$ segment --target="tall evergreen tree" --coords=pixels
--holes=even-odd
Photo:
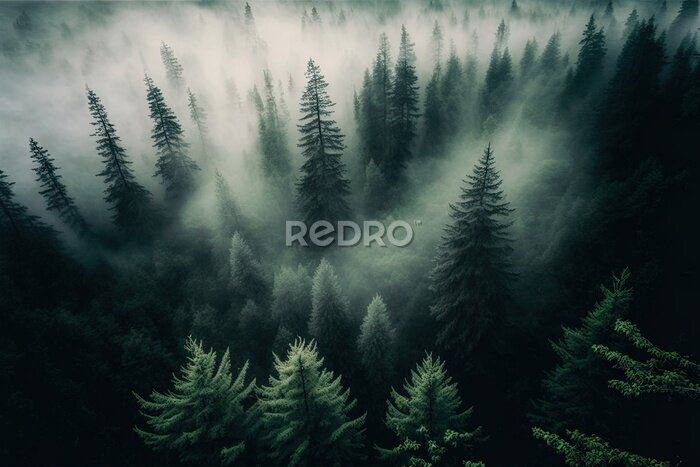
[[[446,64],[445,71],[441,85],[442,112],[444,117],[445,132],[447,136],[454,136],[459,134],[462,130],[464,126],[463,116],[465,100],[464,79],[462,66],[453,46]]]
[[[531,420],[544,428],[561,434],[566,429],[580,429],[585,432],[605,433],[607,430],[605,417],[590,415],[603,413],[615,404],[612,393],[606,388],[607,382],[614,374],[596,354],[592,347],[595,344],[610,344],[614,338],[613,326],[615,321],[626,313],[632,297],[632,291],[627,285],[630,273],[626,270],[618,277],[614,277],[612,289],[601,286],[603,298],[583,320],[579,328],[563,328],[564,334],[563,339],[551,344],[561,362],[548,374],[543,382],[544,398],[537,402],[535,412],[530,415]]]
[[[520,77],[524,79],[528,78],[531,74],[534,68],[537,56],[538,50],[538,44],[535,38],[527,41],[524,50],[520,63]]]
[[[251,249],[243,238],[237,231],[231,239],[231,246],[229,252],[229,258],[231,285],[237,295],[250,299],[257,300],[265,296],[267,290],[267,286],[261,266],[254,257]]]
[[[441,152],[444,128],[443,122],[442,103],[440,88],[440,68],[436,66],[434,70],[430,81],[426,86],[425,93],[424,116],[424,133],[423,144],[424,146],[423,154],[437,154]]]
[[[372,96],[377,114],[372,120],[372,126],[375,133],[375,144],[369,147],[370,151],[369,156],[382,167],[389,157],[390,145],[390,115],[391,105],[390,98],[392,93],[393,75],[391,64],[390,46],[386,34],[382,33],[380,36],[380,43],[376,58],[373,63],[371,79],[372,85]]]
[[[277,101],[274,92],[274,87],[269,71],[264,71],[265,100],[260,99],[258,108],[259,116],[259,135],[263,159],[262,164],[264,173],[268,176],[283,176],[288,174],[289,170],[289,151],[287,145],[284,123],[281,118],[278,109]]]
[[[29,144],[30,150],[30,157],[37,164],[33,169],[37,175],[37,181],[41,183],[41,189],[40,194],[45,198],[48,211],[57,211],[59,217],[64,222],[79,235],[84,235],[89,228],[88,224],[80,213],[72,198],[68,194],[67,190],[61,179],[61,175],[56,172],[58,168],[54,164],[54,160],[46,150],[38,144],[35,140],[30,138]]]
[[[581,47],[578,55],[576,71],[573,82],[574,90],[580,92],[585,91],[596,78],[601,74],[603,66],[603,61],[607,50],[605,46],[605,35],[603,29],[598,29],[593,14],[586,25],[582,38],[579,43]]]
[[[45,235],[52,236],[55,231],[41,222],[39,217],[29,214],[27,208],[14,200],[15,195],[12,186],[15,184],[6,180],[7,176],[0,168],[0,228],[1,226],[0,235],[4,242],[6,238],[17,239],[27,239],[32,237]]]
[[[509,301],[509,286],[513,276],[509,269],[510,243],[507,231],[510,224],[504,220],[512,211],[508,203],[503,201],[502,181],[496,167],[490,144],[467,179],[458,202],[450,206],[452,223],[446,227],[431,275],[431,289],[435,294],[435,302],[431,308],[431,313],[439,324],[438,344],[458,355],[463,355],[473,349],[487,333],[503,321],[505,308]]]
[[[351,355],[351,328],[348,313],[348,301],[342,293],[339,280],[331,264],[324,257],[315,271],[312,288],[312,308],[309,323],[309,332],[318,344],[331,369],[338,371],[347,369]]]
[[[380,295],[376,295],[368,306],[367,311],[360,328],[360,333],[357,343],[361,362],[368,386],[369,393],[377,400],[377,395],[384,395],[389,388],[395,371],[396,353],[396,332],[390,320],[384,301]]]
[[[461,437],[465,442],[460,444],[469,449],[480,438],[481,426],[470,432],[465,431],[467,423],[472,413],[472,407],[464,410],[460,407],[462,403],[457,385],[447,373],[441,360],[429,354],[417,365],[416,369],[411,371],[411,378],[404,383],[403,389],[406,394],[401,394],[392,388],[385,423],[398,439],[406,441],[393,449],[379,449],[381,457],[394,458],[409,454],[419,449],[406,449],[412,442],[421,447],[421,451],[426,451],[434,440],[447,441],[451,437]],[[425,465],[419,463],[414,465]]]
[[[312,308],[311,296],[312,280],[305,268],[300,265],[295,269],[284,267],[275,275],[272,296],[271,312],[273,319],[294,336],[303,336],[307,334],[308,330],[309,313]]]
[[[242,228],[237,208],[229,186],[222,174],[217,170],[215,173],[215,181],[216,207],[217,217],[222,234],[225,238],[226,242],[233,237],[237,230]]]
[[[200,343],[189,337],[184,346],[188,354],[188,363],[181,368],[181,375],[172,377],[173,388],[166,393],[154,391],[147,400],[134,393],[149,429],[135,428],[136,433],[154,450],[175,452],[183,463],[203,465],[229,465],[234,463],[245,450],[249,427],[246,407],[255,387],[255,380],[246,384],[247,362],[242,366],[234,380],[232,376],[228,349],[217,364],[217,354],[213,350],[205,351]]]
[[[444,41],[442,29],[438,21],[435,19],[434,26],[432,32],[432,42],[434,58],[434,65],[436,70],[438,70],[438,75],[440,74],[441,62],[443,46],[444,46]]]
[[[176,57],[172,48],[162,41],[160,51],[162,61],[166,70],[166,75],[169,83],[175,87],[180,87],[184,81],[182,76],[183,72],[183,68]]]
[[[498,26],[495,34],[496,38],[495,43],[495,48],[502,49],[506,44],[510,34],[509,27],[502,18]]]
[[[150,77],[146,74],[145,81],[147,88],[147,99],[149,104],[150,116],[154,125],[151,133],[153,141],[159,157],[156,163],[156,169],[155,176],[160,176],[166,187],[166,192],[169,199],[180,201],[193,189],[194,181],[194,171],[199,169],[198,165],[187,155],[188,145],[184,139],[183,131],[179,122],[173,111],[167,105],[160,89],[156,86]]]
[[[391,155],[385,162],[385,171],[391,179],[396,179],[407,161],[411,156],[411,146],[416,134],[416,122],[419,116],[418,110],[419,100],[416,70],[415,66],[416,58],[414,50],[414,45],[411,41],[406,28],[402,25],[399,53],[394,71],[394,81],[391,87],[390,103],[391,107],[390,125],[392,138],[391,145]]]
[[[97,151],[101,157],[105,168],[97,175],[103,178],[108,187],[104,191],[105,195],[104,199],[109,205],[113,213],[112,218],[115,225],[128,232],[141,232],[150,230],[153,222],[153,211],[151,207],[151,193],[136,181],[131,165],[114,126],[110,121],[105,108],[100,99],[91,89],[87,88],[87,96],[89,108],[93,120],[90,124],[95,128],[91,136],[96,137]]]
[[[544,76],[550,76],[560,70],[562,65],[561,48],[561,34],[557,31],[549,39],[540,59],[540,69]]]
[[[344,177],[345,167],[342,161],[343,136],[335,121],[331,119],[333,103],[327,93],[326,89],[328,85],[316,64],[310,58],[306,72],[307,84],[301,99],[301,122],[298,126],[301,136],[299,144],[306,162],[301,166],[302,176],[297,184],[298,192],[298,203],[303,218],[309,225],[318,220],[336,221],[348,216],[349,208],[345,197],[349,194],[349,181]]]
[[[270,377],[268,385],[260,388],[258,394],[258,402],[264,441],[270,449],[269,454],[273,463],[304,466],[317,465],[335,466],[350,465],[361,459],[362,440],[365,415],[353,419],[350,414],[357,402],[349,400],[349,391],[342,388],[340,376],[336,377],[323,367],[323,359],[319,357],[315,342],[306,343],[298,338],[289,348],[284,361],[275,355],[274,360],[275,375]]]
[[[188,96],[188,105],[190,112],[190,117],[197,129],[198,134],[201,147],[202,155],[205,160],[208,158],[207,148],[208,144],[208,133],[207,122],[208,116],[206,111],[199,102],[199,101],[195,94],[188,88],[187,90]]]

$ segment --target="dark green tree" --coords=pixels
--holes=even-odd
[[[348,217],[349,207],[345,197],[349,194],[349,181],[344,177],[345,167],[342,161],[343,136],[335,121],[331,119],[333,103],[327,93],[326,89],[328,85],[316,64],[310,58],[306,72],[307,84],[301,99],[301,122],[298,126],[301,136],[299,143],[305,161],[301,168],[302,175],[297,183],[298,193],[298,204],[303,218],[309,225],[318,220],[336,221]]]
[[[185,346],[188,356],[188,363],[181,368],[181,375],[172,378],[173,387],[166,393],[155,391],[146,399],[134,394],[148,425],[147,429],[134,428],[136,432],[153,450],[175,452],[183,463],[205,465],[229,465],[234,463],[245,450],[249,427],[246,407],[255,387],[255,380],[246,384],[247,361],[234,379],[231,373],[230,359],[228,349],[217,365],[217,354],[213,350],[205,351],[200,343],[188,337]]]
[[[259,136],[262,155],[262,164],[263,172],[268,176],[273,176],[278,177],[287,175],[289,172],[289,150],[287,144],[285,125],[280,116],[276,98],[274,92],[274,86],[269,71],[264,71],[264,80],[265,94],[264,103],[261,97],[258,105],[259,121]]]
[[[181,87],[184,81],[182,76],[183,72],[183,68],[176,57],[172,48],[162,41],[160,51],[162,61],[165,68],[168,81],[173,87]]]
[[[298,339],[288,348],[285,360],[274,355],[274,376],[270,376],[268,384],[258,390],[258,402],[263,440],[268,447],[271,460],[276,464],[308,466],[315,465],[338,466],[356,464],[361,458],[365,415],[355,418],[350,415],[357,402],[349,400],[350,392],[342,387],[340,376],[336,377],[323,367],[323,359],[319,357],[314,340],[307,344],[303,339]]]
[[[190,112],[190,117],[193,123],[195,124],[199,138],[203,158],[207,161],[208,155],[207,147],[209,143],[207,123],[208,116],[206,111],[199,101],[195,94],[188,88],[187,90],[188,98],[188,105]]]
[[[299,265],[297,269],[282,267],[279,272],[275,274],[272,295],[271,313],[273,318],[279,325],[287,330],[294,336],[303,336],[307,334],[310,311],[312,307],[311,294],[312,280],[304,266]]]
[[[131,162],[128,157],[114,126],[110,121],[105,108],[100,99],[91,89],[87,88],[87,96],[90,112],[93,120],[90,124],[95,128],[91,136],[96,137],[97,151],[104,165],[103,171],[96,175],[103,177],[108,187],[104,190],[105,195],[104,199],[109,205],[113,213],[112,218],[116,226],[130,233],[147,232],[153,227],[153,211],[151,207],[151,193],[137,182],[131,168]]]
[[[509,302],[509,290],[513,275],[510,271],[509,258],[512,250],[508,234],[509,223],[504,220],[512,211],[508,203],[503,201],[502,181],[496,167],[490,144],[467,179],[458,202],[449,206],[452,223],[446,227],[431,274],[431,289],[435,294],[435,301],[431,308],[431,313],[438,322],[439,330],[437,341],[442,347],[462,356],[474,349],[487,332],[495,330],[503,321],[505,309]]]
[[[182,128],[175,114],[167,105],[160,89],[156,86],[150,77],[146,74],[145,81],[147,88],[147,99],[149,104],[150,116],[154,124],[151,134],[158,155],[155,176],[160,176],[166,187],[166,193],[169,199],[180,202],[194,188],[194,172],[200,168],[187,154],[189,144],[185,142]]]
[[[520,63],[520,78],[525,79],[529,77],[534,69],[536,62],[538,50],[538,44],[535,38],[527,41],[524,50]]]
[[[0,168],[0,227],[3,227],[0,231],[3,241],[8,238],[13,239],[27,239],[40,236],[53,236],[55,232],[49,227],[42,223],[38,217],[33,215],[29,214],[27,208],[14,200],[14,191],[12,187],[15,184],[6,180],[7,176]]]
[[[313,276],[312,293],[312,306],[309,324],[309,333],[318,343],[324,356],[327,360],[328,366],[335,371],[347,370],[352,353],[351,329],[349,316],[347,299],[342,293],[339,280],[331,264],[323,257]]]
[[[393,80],[393,75],[391,62],[390,45],[386,34],[381,33],[379,48],[373,64],[371,77],[372,89],[373,107],[376,111],[376,115],[371,118],[374,135],[374,144],[369,146],[369,156],[375,160],[381,167],[389,157],[391,140],[390,123],[391,100]]]
[[[230,277],[230,283],[236,294],[247,299],[260,300],[261,297],[265,297],[267,289],[267,284],[260,264],[254,257],[251,249],[243,238],[237,231],[232,238],[229,253]]]
[[[367,165],[365,172],[363,192],[365,212],[369,215],[381,215],[388,204],[390,200],[390,194],[389,185],[380,168],[372,158]]]
[[[603,62],[607,50],[605,44],[605,35],[602,28],[598,29],[596,25],[594,16],[592,15],[585,27],[582,38],[579,43],[580,45],[577,62],[576,71],[570,84],[573,92],[584,92],[594,83],[601,73],[603,68]]]
[[[440,88],[440,79],[441,73],[439,67],[435,66],[431,79],[426,86],[425,91],[424,118],[424,133],[423,142],[424,148],[423,153],[433,155],[439,154],[442,148],[444,128],[443,122],[442,103]]]
[[[66,188],[61,179],[61,175],[57,173],[58,168],[54,164],[54,160],[49,153],[34,140],[31,137],[29,141],[30,152],[30,156],[36,165],[33,169],[37,175],[36,181],[40,182],[41,189],[40,193],[46,201],[48,210],[57,212],[60,219],[64,222],[79,235],[84,235],[90,227],[79,211],[73,199],[69,196]]]
[[[368,306],[366,314],[361,325],[357,344],[360,357],[360,362],[363,368],[370,395],[377,399],[384,396],[388,390],[395,372],[396,354],[396,332],[390,320],[384,301],[380,295],[376,295]],[[374,409],[379,409],[375,405]],[[377,411],[372,409],[372,413]]]
[[[561,70],[562,65],[561,48],[561,34],[557,31],[549,39],[540,59],[540,69],[544,76],[550,76]]]

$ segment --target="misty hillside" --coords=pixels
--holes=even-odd
[[[46,1],[0,3],[0,465],[152,465],[477,466],[481,465],[660,466],[697,465],[700,365],[696,310],[698,244],[692,222],[700,199],[700,68],[698,0],[627,0],[215,1]]]

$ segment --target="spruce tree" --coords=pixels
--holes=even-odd
[[[390,198],[389,193],[389,185],[379,166],[371,159],[367,165],[365,172],[363,192],[365,212],[369,215],[381,215]]]
[[[544,76],[548,77],[560,70],[562,65],[561,50],[561,34],[556,31],[549,39],[540,59],[540,69]]]
[[[633,31],[638,25],[639,21],[639,17],[637,9],[633,9],[628,16],[625,22],[625,26],[623,35],[623,39],[626,40]]]
[[[318,343],[322,353],[327,360],[328,366],[335,371],[346,370],[349,364],[351,355],[351,328],[348,313],[348,303],[342,293],[339,280],[331,264],[324,257],[315,271],[312,288],[312,308],[309,323],[309,333]]]
[[[230,277],[230,283],[235,292],[238,296],[250,299],[257,300],[265,296],[267,290],[267,286],[261,265],[254,257],[251,249],[243,238],[237,231],[232,238],[229,253]]]
[[[54,230],[42,223],[38,217],[30,214],[26,207],[16,202],[13,188],[14,182],[7,181],[7,176],[0,168],[0,228],[0,235],[4,239],[26,239],[42,237],[51,237],[55,234]]]
[[[378,448],[381,458],[403,460],[402,465],[426,465],[422,463],[411,463],[404,458],[416,458],[434,446],[439,447],[434,454],[445,455],[448,447],[459,448],[465,454],[480,440],[481,426],[470,432],[465,429],[474,408],[462,409],[457,385],[447,373],[444,367],[444,362],[428,353],[412,372],[410,380],[406,380],[403,386],[404,395],[392,388],[385,420],[385,424],[402,443],[392,449]]]
[[[180,202],[193,188],[194,182],[194,171],[200,168],[187,154],[189,144],[185,142],[182,128],[177,118],[171,109],[167,105],[160,89],[156,86],[150,77],[146,74],[145,81],[147,88],[147,99],[149,104],[150,116],[154,124],[151,135],[159,157],[156,163],[156,169],[155,176],[160,176],[166,187],[166,193],[169,199]]]
[[[311,296],[312,280],[305,268],[300,265],[296,270],[283,266],[279,272],[275,274],[272,295],[271,313],[274,320],[290,332],[294,336],[303,336],[307,334],[310,310],[312,309]]]
[[[527,79],[531,74],[534,68],[536,60],[538,49],[538,44],[535,38],[527,41],[524,50],[520,63],[520,75],[521,79]]]
[[[591,414],[600,414],[615,404],[612,398],[613,394],[606,388],[607,382],[614,374],[596,354],[592,347],[595,344],[610,344],[614,339],[613,327],[616,320],[626,313],[632,297],[632,291],[627,285],[630,273],[626,270],[618,277],[614,277],[612,288],[601,287],[603,298],[583,320],[579,328],[563,328],[564,335],[562,339],[551,344],[561,363],[548,373],[542,384],[545,396],[536,403],[536,410],[530,417],[532,421],[546,429],[562,434],[566,429],[580,429],[585,432],[601,433],[607,431],[604,417],[592,417]]]
[[[217,354],[213,350],[205,351],[200,343],[189,337],[184,346],[188,354],[188,363],[182,367],[180,376],[173,376],[171,389],[166,394],[153,390],[148,400],[134,394],[148,425],[147,429],[135,428],[136,433],[154,450],[175,452],[182,463],[204,465],[229,465],[234,463],[245,450],[249,427],[246,407],[255,387],[255,380],[246,384],[247,361],[234,378],[232,376],[228,349],[217,365]]]
[[[595,79],[601,74],[603,66],[603,61],[607,50],[605,46],[605,35],[603,29],[598,29],[596,25],[594,16],[592,15],[583,32],[583,37],[579,43],[581,47],[579,51],[575,76],[574,81],[575,90],[580,91],[586,90]]]
[[[190,117],[197,129],[198,134],[201,147],[202,155],[205,160],[208,158],[207,149],[208,143],[207,112],[201,105],[195,94],[188,88],[187,90],[188,96],[188,105],[190,112]]]
[[[443,122],[442,103],[440,89],[440,72],[439,67],[435,67],[430,81],[426,86],[425,94],[424,115],[424,134],[423,144],[425,145],[424,152],[432,155],[440,153],[442,148],[444,127]]]
[[[364,370],[365,380],[367,382],[369,394],[375,399],[384,395],[388,389],[394,375],[396,358],[395,350],[396,340],[396,332],[390,320],[384,301],[380,295],[376,295],[368,306],[366,314],[361,325],[357,344],[360,357],[360,362]]]
[[[30,152],[30,156],[36,165],[33,169],[37,175],[37,181],[40,182],[42,190],[40,192],[46,201],[48,210],[57,212],[60,219],[64,222],[79,235],[83,235],[90,229],[88,224],[80,213],[72,198],[68,194],[67,189],[61,180],[62,176],[56,172],[58,168],[54,164],[54,160],[47,151],[37,143],[34,139],[30,138],[29,142]]]
[[[509,301],[509,288],[513,275],[510,271],[509,262],[511,251],[508,229],[510,223],[504,220],[512,211],[508,203],[503,201],[502,181],[495,167],[494,155],[489,144],[480,160],[468,176],[458,202],[449,206],[452,223],[446,227],[431,274],[431,289],[435,294],[435,301],[430,310],[439,324],[438,342],[442,347],[462,356],[473,349],[487,333],[503,322],[505,309]]]
[[[437,71],[439,76],[441,67],[442,49],[443,51],[444,40],[442,30],[439,22],[435,19],[434,26],[432,32],[432,42],[434,58],[434,66]]]
[[[391,179],[396,179],[411,156],[411,146],[416,134],[416,124],[418,117],[419,100],[416,70],[415,66],[416,58],[413,44],[405,28],[402,24],[399,52],[394,72],[394,81],[391,87],[390,103],[391,107],[390,122],[392,139],[390,147],[391,151],[390,157],[385,161],[385,171]]]
[[[373,64],[371,80],[373,86],[372,93],[374,104],[377,114],[373,121],[374,130],[376,134],[376,146],[370,148],[370,157],[374,159],[379,165],[383,165],[389,156],[390,146],[390,97],[392,92],[393,74],[391,64],[390,46],[386,34],[382,33],[380,37],[380,43],[376,58]]]
[[[183,83],[183,68],[176,57],[172,48],[162,41],[160,51],[162,61],[166,70],[166,75],[169,83],[174,87],[180,87]]]
[[[343,136],[335,121],[330,118],[334,104],[328,95],[326,89],[328,85],[316,64],[310,58],[306,72],[307,84],[301,99],[301,122],[298,126],[301,136],[299,144],[305,161],[301,168],[302,174],[297,184],[298,192],[298,202],[302,217],[309,225],[318,220],[337,221],[347,217],[350,210],[345,197],[349,194],[349,181],[344,177],[345,167],[341,159],[343,148]]]
[[[93,119],[91,123],[95,131],[90,135],[96,137],[98,155],[102,158],[104,169],[96,175],[104,178],[104,182],[109,185],[104,192],[104,199],[110,206],[113,212],[112,219],[116,226],[125,231],[133,233],[148,231],[152,228],[153,218],[153,211],[151,207],[151,193],[137,182],[131,168],[132,163],[128,158],[114,126],[110,121],[105,108],[100,99],[91,89],[87,88],[87,96],[90,112]]]
[[[323,359],[319,357],[314,340],[307,344],[303,339],[298,339],[289,346],[285,359],[274,356],[274,375],[270,376],[268,385],[260,388],[258,392],[258,408],[261,419],[263,441],[268,447],[271,460],[276,464],[299,465],[306,466],[315,465],[338,466],[356,464],[361,458],[365,415],[355,418],[350,415],[357,402],[349,400],[350,392],[342,387],[340,376],[336,377],[323,367]]]
[[[269,71],[264,71],[265,99],[260,98],[258,109],[259,115],[259,136],[263,159],[262,163],[263,171],[267,176],[283,176],[288,174],[289,170],[289,157],[284,124],[279,114],[277,102],[274,93],[274,88]]]
[[[502,18],[498,26],[495,34],[496,38],[495,43],[495,47],[499,49],[503,48],[506,44],[510,34],[509,27]]]
[[[446,64],[445,71],[441,85],[441,92],[442,110],[445,128],[445,132],[447,136],[455,136],[461,132],[464,124],[463,117],[465,98],[464,81],[462,66],[454,48],[453,46]]]
[[[228,183],[220,172],[216,169],[215,176],[215,184],[216,206],[217,217],[222,236],[225,237],[227,244],[229,239],[233,237],[237,230],[241,229],[241,223],[236,205]]]

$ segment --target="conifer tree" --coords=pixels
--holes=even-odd
[[[267,289],[267,285],[260,264],[254,257],[251,249],[243,238],[240,233],[236,232],[231,239],[231,246],[229,252],[230,275],[231,285],[236,293],[240,296],[250,299],[259,300],[260,297],[264,297]]]
[[[399,53],[394,71],[394,81],[392,85],[390,98],[391,110],[390,123],[392,139],[391,146],[391,155],[385,162],[385,170],[392,179],[396,179],[406,163],[411,157],[411,146],[416,134],[416,122],[419,116],[418,110],[419,100],[416,69],[415,65],[416,59],[414,49],[414,45],[411,41],[406,28],[402,25]]]
[[[391,322],[384,302],[381,296],[377,294],[369,305],[361,326],[357,344],[360,356],[360,361],[364,370],[367,383],[370,388],[369,392],[373,395],[385,394],[388,389],[394,374],[396,356],[395,352],[396,332]]]
[[[33,169],[37,175],[37,181],[40,182],[42,190],[40,192],[46,201],[48,211],[57,211],[59,218],[79,235],[84,235],[89,228],[88,224],[80,213],[72,198],[68,194],[67,189],[61,180],[62,176],[56,172],[58,168],[54,164],[54,160],[47,151],[37,143],[34,139],[30,138],[29,144],[30,150],[30,156],[36,165]]]
[[[426,86],[425,94],[424,115],[424,131],[425,133],[423,143],[425,146],[424,153],[431,154],[436,154],[440,153],[443,140],[443,133],[444,129],[443,122],[442,103],[440,89],[440,71],[438,67],[435,67],[430,81]]]
[[[188,88],[187,90],[188,96],[188,105],[190,112],[190,117],[192,121],[196,126],[201,146],[202,154],[205,160],[208,158],[207,149],[208,143],[207,112],[200,104],[195,94]]]
[[[309,323],[309,333],[317,342],[330,368],[336,371],[346,370],[351,356],[351,328],[348,313],[348,303],[342,293],[339,280],[331,264],[324,257],[315,271],[312,287],[312,308]]]
[[[299,465],[323,465],[332,466],[351,465],[361,459],[365,415],[353,419],[350,414],[354,409],[356,402],[350,400],[349,390],[343,389],[341,379],[323,367],[323,359],[319,358],[315,341],[308,343],[299,338],[289,346],[285,359],[274,356],[274,375],[270,376],[268,385],[260,388],[258,392],[258,403],[264,443],[268,446],[271,460],[276,464]]]
[[[499,49],[503,48],[506,44],[510,33],[509,28],[504,19],[501,19],[495,35],[496,36],[495,47]]]
[[[613,405],[612,395],[606,387],[607,382],[614,374],[596,354],[592,348],[594,344],[609,344],[613,338],[613,326],[616,320],[626,313],[632,297],[632,291],[627,285],[630,273],[626,270],[618,277],[614,277],[612,289],[601,286],[603,298],[583,320],[579,328],[563,328],[564,334],[563,339],[551,345],[561,361],[554,369],[549,372],[543,382],[544,398],[538,402],[536,410],[530,417],[536,424],[557,433],[563,433],[565,429],[577,428],[585,432],[594,432],[599,433],[606,430],[604,417],[590,417],[594,413],[600,413]]]
[[[434,66],[437,71],[438,69],[438,75],[441,67],[442,49],[443,51],[444,40],[441,26],[437,20],[435,20],[434,25],[432,32],[432,42],[434,58]]]
[[[220,223],[222,234],[226,239],[226,242],[242,227],[235,202],[229,186],[222,174],[216,169],[215,176],[215,183],[216,205],[217,217]]]
[[[12,187],[15,183],[7,181],[7,176],[0,168],[0,228],[0,235],[4,242],[5,238],[20,239],[27,239],[32,237],[51,236],[55,234],[54,230],[42,223],[38,217],[30,214],[25,206],[18,203],[14,200],[15,195]]]
[[[385,421],[386,425],[398,439],[405,441],[393,449],[378,448],[381,458],[400,458],[406,456],[415,457],[415,451],[426,451],[438,440],[443,441],[445,445],[449,445],[450,438],[461,438],[462,441],[451,446],[469,450],[475,442],[480,441],[481,426],[470,432],[465,429],[474,408],[462,409],[457,385],[447,373],[444,367],[444,362],[428,353],[412,372],[410,380],[406,380],[403,386],[404,395],[392,388]],[[442,458],[447,446],[441,446],[439,450]],[[425,465],[419,463],[414,465]]]
[[[104,200],[111,206],[113,222],[120,228],[129,232],[149,231],[152,227],[153,215],[150,192],[137,182],[131,168],[131,162],[128,157],[114,126],[110,121],[105,108],[100,99],[91,89],[87,88],[87,96],[90,112],[93,119],[91,123],[95,131],[90,135],[96,137],[97,151],[102,158],[104,169],[97,175],[104,178],[104,182],[109,185],[104,192]]]
[[[369,215],[380,215],[383,211],[384,207],[388,204],[389,196],[388,184],[380,168],[379,168],[372,158],[366,166],[365,173],[363,192],[365,212]]]
[[[603,29],[597,29],[594,16],[592,15],[583,32],[583,37],[579,43],[581,47],[579,51],[576,70],[573,83],[576,91],[585,91],[588,87],[601,73],[603,66],[603,61],[607,50],[605,46],[605,37]]]
[[[544,76],[550,76],[561,69],[562,62],[561,53],[561,34],[557,31],[549,39],[540,59],[540,69]]]
[[[464,126],[463,115],[465,99],[464,80],[463,72],[461,64],[453,46],[446,64],[445,71],[441,85],[442,112],[444,117],[445,133],[449,136],[453,136],[459,133]]]
[[[538,44],[535,38],[527,41],[524,50],[520,63],[520,75],[521,79],[525,79],[530,76],[534,68],[536,60],[538,49]]]
[[[181,375],[172,377],[173,388],[165,393],[154,391],[147,400],[134,394],[148,425],[147,429],[135,428],[136,433],[154,450],[175,452],[183,463],[205,465],[229,465],[234,463],[245,450],[249,427],[246,407],[255,387],[255,380],[246,384],[247,362],[242,366],[234,380],[232,376],[228,349],[217,364],[217,354],[213,350],[205,351],[200,343],[189,337],[184,346],[188,354],[188,363],[181,368]]]
[[[312,308],[311,298],[312,280],[304,266],[299,265],[296,270],[283,266],[279,272],[275,274],[272,295],[271,313],[274,320],[286,329],[294,336],[303,336],[307,334],[308,328],[309,315]]]
[[[264,173],[268,176],[283,176],[289,173],[289,157],[284,124],[279,114],[277,102],[274,93],[274,88],[269,71],[264,71],[265,96],[264,103],[261,97],[256,103],[258,107],[259,119],[259,135],[263,159],[262,165]]]
[[[625,26],[623,35],[623,39],[626,40],[633,31],[638,25],[639,21],[639,16],[636,8],[630,12],[625,22]]]
[[[169,199],[180,202],[192,189],[194,184],[194,171],[200,168],[187,154],[189,144],[185,142],[182,128],[177,118],[171,109],[167,105],[160,89],[156,86],[150,77],[146,74],[145,81],[147,88],[147,99],[149,104],[150,116],[154,125],[151,133],[153,141],[159,157],[156,163],[156,169],[155,176],[160,176],[166,187],[166,193]]]
[[[452,223],[446,227],[431,275],[431,289],[435,294],[436,300],[430,309],[439,326],[438,344],[460,356],[472,350],[486,334],[502,322],[504,310],[509,301],[509,286],[513,276],[509,269],[510,243],[507,231],[510,224],[504,220],[512,211],[508,203],[503,201],[502,181],[495,167],[494,155],[489,144],[480,160],[467,178],[458,202],[450,206]]]
[[[390,145],[390,98],[392,93],[393,75],[391,64],[390,46],[386,34],[382,33],[380,36],[380,43],[378,52],[373,64],[371,79],[372,87],[372,97],[377,115],[372,118],[372,122],[373,132],[375,133],[374,144],[369,146],[370,152],[369,156],[382,167],[389,157]]]
[[[298,126],[301,136],[299,144],[305,161],[301,168],[302,176],[297,184],[298,192],[298,203],[303,218],[309,225],[318,220],[337,221],[347,216],[350,210],[345,197],[349,194],[349,181],[344,177],[345,167],[342,161],[343,136],[335,121],[331,119],[333,103],[327,93],[326,89],[328,85],[316,64],[310,58],[306,72],[307,84],[301,99],[301,122]]]
[[[166,75],[169,83],[174,87],[179,88],[183,83],[183,68],[176,57],[172,48],[162,41],[160,51],[162,61],[166,70]]]
[[[256,36],[256,29],[255,20],[252,11],[251,7],[247,1],[244,7],[244,21],[247,33],[252,36]]]

